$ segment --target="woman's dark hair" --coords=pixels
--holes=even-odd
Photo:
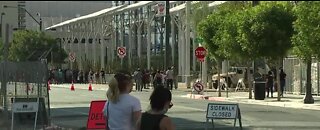
[[[152,93],[149,100],[150,100],[151,109],[154,110],[159,111],[163,110],[165,103],[172,100],[172,95],[169,89],[161,87],[157,87]]]

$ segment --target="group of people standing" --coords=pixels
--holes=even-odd
[[[150,85],[151,82],[154,88],[161,87],[165,87],[171,90],[173,89],[174,79],[173,67],[169,67],[166,71],[163,71],[157,70],[151,73],[147,70],[141,71],[139,67],[133,74],[134,79],[136,84],[136,90],[138,91],[142,91],[143,87],[144,89],[148,89]],[[176,89],[177,89],[176,85],[175,88]]]
[[[150,97],[150,105],[149,109],[144,112],[142,112],[140,100],[130,94],[133,88],[133,84],[132,79],[133,79],[130,73],[124,72],[117,72],[114,77],[109,83],[109,88],[107,92],[107,101],[105,104],[103,111],[107,121],[106,127],[110,130],[175,130],[175,127],[170,117],[167,116],[166,113],[173,105],[171,101],[172,99],[172,95],[170,90],[166,88],[162,87],[156,87],[153,91]]]
[[[90,71],[86,71],[74,69],[73,70],[69,69],[51,69],[49,75],[49,81],[52,83],[58,84],[67,83],[102,83],[102,84],[106,83],[105,72],[102,68],[100,71],[93,72],[90,68]]]
[[[274,80],[278,79],[277,78],[277,73],[273,71],[270,70],[267,75],[266,81],[267,97],[269,97],[269,93],[271,93],[271,97],[273,97],[273,93],[275,89],[279,86],[276,84],[275,84]],[[285,87],[285,84],[286,74],[282,68],[281,67],[279,75],[280,77],[280,93],[281,91],[280,96],[284,97],[283,96]]]

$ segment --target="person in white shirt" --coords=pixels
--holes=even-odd
[[[166,78],[167,88],[170,90],[174,89],[173,88],[173,71],[171,67],[170,66],[166,72]]]
[[[133,84],[132,78],[129,73],[117,73],[114,77],[109,83],[109,88],[107,92],[107,96],[108,100],[105,105],[103,110],[105,117],[106,115],[107,123],[107,127],[111,130],[135,130],[135,126],[137,122],[141,115],[141,105],[139,99],[129,94],[132,90]]]

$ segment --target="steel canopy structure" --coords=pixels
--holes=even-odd
[[[151,70],[151,46],[156,46],[156,40],[152,43],[152,36],[155,40],[158,33],[165,32],[162,26],[156,26],[158,22],[162,22],[156,14],[157,10],[157,1],[141,1],[133,4],[125,4],[105,9],[86,15],[65,21],[47,28],[46,31],[55,30],[56,37],[62,39],[64,49],[68,52],[75,52],[79,69],[84,69],[86,65],[87,59],[92,59],[95,66],[99,64],[100,69],[108,67],[105,63],[109,64],[116,60],[116,51],[117,47],[123,46],[127,47],[128,53],[128,66],[132,67],[133,61],[130,59],[135,56],[139,59],[138,61],[139,67],[144,66],[140,63],[143,59],[143,51],[146,51],[147,69]],[[189,18],[191,5],[202,1],[187,1],[184,3],[180,1],[170,1],[170,6],[171,26],[171,43],[172,61],[176,60],[174,55],[178,51],[178,64],[175,65],[178,70],[178,75],[182,77],[182,81],[187,82],[190,76],[190,38],[195,39],[195,33],[191,33],[194,29],[187,18]],[[215,1],[208,4],[208,7],[213,7],[224,3],[227,1]],[[75,39],[79,41],[76,48],[72,43]],[[196,59],[194,56],[191,60],[195,63]],[[193,47],[198,46],[194,41],[193,43]],[[84,45],[80,43],[84,40]],[[178,44],[178,48],[173,47]],[[193,68],[195,68],[195,64],[192,64]],[[174,28],[176,26],[178,30]]]

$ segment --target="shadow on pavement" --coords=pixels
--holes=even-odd
[[[63,128],[63,130],[78,130],[82,128],[86,128],[88,117],[89,111],[89,107],[68,107],[66,108],[52,108],[51,111],[51,123],[58,126]]]
[[[199,122],[201,121],[195,121],[187,119],[180,118],[174,117],[171,118],[176,126],[177,130],[204,130],[206,126],[206,125],[205,121]],[[214,130],[234,130],[233,124],[233,120],[215,120],[214,123],[215,128]],[[208,129],[209,130],[213,130],[213,127],[211,121],[211,120],[207,123]],[[240,130],[239,123],[238,121],[235,128]],[[244,126],[242,130],[249,130],[248,128],[244,128]]]
[[[71,108],[52,108],[51,111],[51,120],[52,124],[56,125],[63,128],[65,130],[85,130],[86,128],[87,120],[89,109],[89,107],[73,107]],[[175,130],[204,130],[205,126],[205,122],[196,121],[182,118],[175,117],[171,117],[177,129]],[[215,126],[215,130],[233,130],[233,120],[217,120],[214,122]],[[213,129],[210,121],[208,125],[208,130],[212,130]],[[248,130],[250,129],[244,128],[242,129],[244,130]],[[237,121],[237,123],[237,128],[239,125]]]

